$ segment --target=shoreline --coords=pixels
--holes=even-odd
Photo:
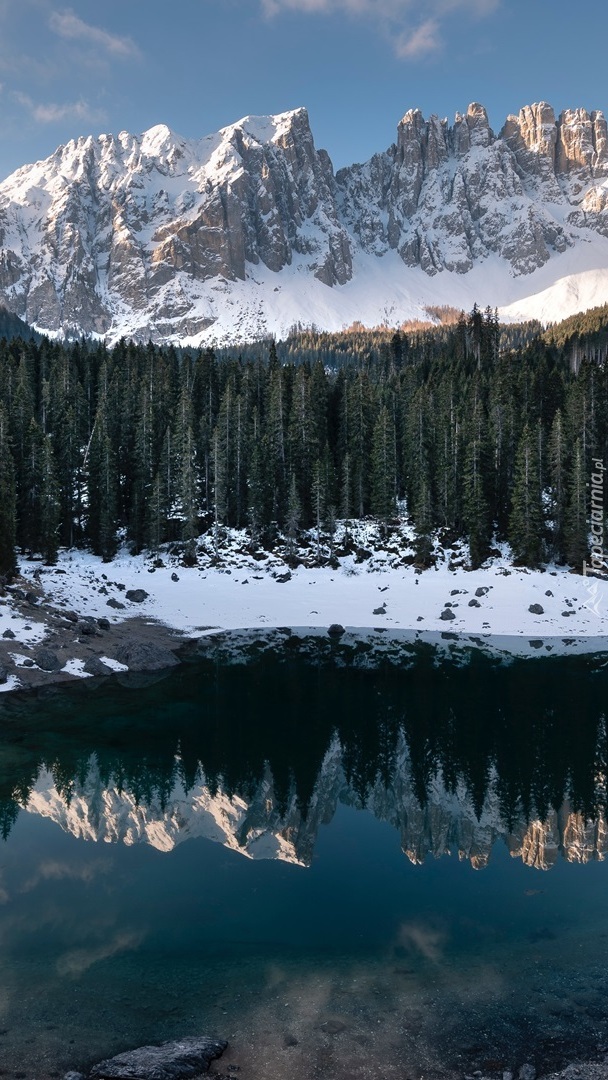
[[[391,550],[364,549],[329,566],[290,565],[278,555],[264,552],[252,555],[236,543],[217,560],[205,552],[194,567],[184,566],[175,555],[119,555],[111,564],[83,551],[62,551],[56,566],[47,567],[36,561],[22,561],[19,576],[0,598],[0,690],[5,692],[118,673],[162,671],[179,663],[176,653],[184,646],[220,635],[236,643],[288,629],[294,637],[331,637],[345,645],[360,642],[386,655],[422,643],[452,654],[472,649],[501,660],[547,656],[599,655],[608,652],[608,583],[550,566],[535,571],[511,566],[502,554],[478,570],[469,570],[451,551],[425,572],[395,558]]]
[[[599,656],[608,650],[608,583],[550,566],[537,570],[513,567],[503,553],[474,571],[463,564],[462,552],[452,550],[437,555],[435,566],[421,572],[390,549],[361,548],[329,566],[288,565],[279,554],[244,551],[242,537],[234,537],[218,558],[201,548],[197,566],[184,566],[177,556],[164,551],[162,556],[120,554],[110,563],[83,551],[62,551],[55,566],[47,567],[36,561],[22,561],[17,579],[0,595],[0,691],[8,692],[84,678],[130,672],[159,672],[180,662],[175,655],[182,647],[219,636],[237,646],[246,639],[288,630],[293,637],[332,637],[343,646],[360,644],[394,660],[418,643],[435,647],[455,658],[470,649],[500,661],[545,656]]]

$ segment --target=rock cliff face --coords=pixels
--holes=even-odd
[[[50,330],[106,334],[119,324],[158,338],[175,334],[190,337],[207,327],[209,319],[194,312],[201,284],[209,280],[240,281],[260,263],[277,275],[296,258],[305,271],[329,287],[347,281],[352,271],[349,238],[336,216],[333,169],[326,153],[316,151],[305,109],[266,118],[248,118],[198,142],[188,142],[161,125],[138,137],[127,134],[81,139],[61,148],[48,160],[19,170],[0,187],[0,297],[31,324]]]
[[[419,266],[432,275],[444,270],[465,274],[492,252],[508,263],[515,274],[529,274],[547,262],[553,253],[563,252],[578,241],[570,225],[604,232],[608,221],[603,215],[607,195],[601,182],[608,174],[606,122],[600,112],[564,111],[557,122],[551,106],[543,103],[523,108],[518,117],[510,116],[498,137],[491,131],[485,109],[477,103],[470,105],[465,115],[457,114],[453,127],[433,116],[426,122],[419,110],[409,111],[399,125],[397,143],[386,154],[375,156],[369,163],[338,172],[342,214],[364,249],[378,254],[395,247],[407,266]]]
[[[200,342],[281,332],[289,321],[333,329],[355,316],[371,324],[419,315],[412,289],[425,301],[462,304],[462,283],[478,267],[493,262],[493,297],[474,297],[500,306],[510,300],[512,279],[520,279],[519,297],[539,292],[534,275],[554,259],[556,271],[543,277],[543,289],[569,272],[568,252],[578,271],[581,249],[594,272],[608,270],[608,131],[602,112],[566,109],[557,120],[549,104],[526,106],[495,135],[482,105],[473,104],[452,123],[411,110],[399,122],[396,143],[367,162],[334,172],[327,153],[316,149],[305,109],[268,117],[249,117],[199,141],[187,141],[161,126],[139,135],[86,137],[60,148],[45,161],[18,170],[0,185],[0,301],[37,328],[64,333]],[[381,298],[391,300],[390,315],[382,307]]]

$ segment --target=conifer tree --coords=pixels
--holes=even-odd
[[[479,424],[471,433],[466,455],[463,504],[464,514],[464,524],[468,535],[471,566],[476,569],[488,557],[492,534],[492,526],[489,503],[486,492],[486,479],[488,471],[488,455],[486,443]]]
[[[509,524],[509,540],[516,563],[532,567],[539,565],[543,555],[543,516],[539,475],[539,462],[537,433],[532,431],[527,424],[522,434],[517,452],[511,514]]]
[[[0,575],[11,575],[16,569],[15,545],[16,541],[16,486],[14,465],[9,441],[8,422],[5,408],[0,403]]]
[[[372,453],[372,477],[371,484],[372,498],[371,502],[373,513],[383,521],[387,520],[395,513],[396,495],[396,463],[395,430],[393,419],[385,405],[381,407],[374,429]]]
[[[585,460],[581,437],[575,443],[567,479],[567,495],[564,530],[565,540],[565,552],[568,563],[580,573],[584,562],[588,559],[588,541],[589,525],[587,491],[587,485],[585,471]]]
[[[40,549],[48,566],[53,565],[57,560],[59,538],[60,514],[61,510],[52,441],[49,434],[44,439],[40,463],[41,469],[39,503],[40,527]]]
[[[549,439],[548,452],[553,524],[552,529],[552,547],[554,555],[561,560],[565,557],[565,526],[567,499],[566,480],[566,443],[562,411],[558,408],[555,414]]]

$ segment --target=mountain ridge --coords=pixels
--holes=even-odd
[[[81,137],[57,149],[48,159],[20,168],[0,184],[0,302],[37,329],[53,333],[201,344],[231,342],[268,335],[283,336],[295,324],[336,331],[357,321],[370,326],[424,317],[428,305],[445,303],[469,309],[474,301],[499,307],[505,319],[571,314],[602,301],[608,281],[608,127],[601,111],[565,110],[558,116],[542,101],[508,117],[498,136],[491,129],[485,108],[476,102],[450,124],[410,109],[398,125],[397,142],[365,163],[334,171],[328,152],[316,149],[305,107],[266,117],[248,116],[200,140],[186,140],[161,123],[143,133]]]

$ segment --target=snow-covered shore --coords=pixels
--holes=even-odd
[[[383,640],[459,641],[467,645],[514,656],[561,655],[604,652],[608,644],[608,582],[552,566],[533,571],[511,566],[506,548],[478,570],[468,570],[465,549],[457,546],[437,553],[436,565],[422,572],[408,562],[399,543],[375,544],[369,526],[353,543],[353,550],[329,566],[300,565],[291,570],[279,554],[248,550],[242,533],[224,536],[219,552],[201,543],[196,566],[184,566],[178,552],[132,556],[123,550],[110,564],[82,551],[62,551],[54,568],[26,560],[20,565],[21,583],[0,601],[0,635],[7,679],[0,689],[16,689],[30,654],[43,645],[56,634],[57,619],[65,611],[102,624],[104,631],[118,631],[135,618],[144,627],[162,626],[184,638],[195,638],[219,631],[260,630],[285,627],[313,633],[339,623],[352,637],[383,631]],[[83,677],[87,649],[71,649],[62,642],[61,676]],[[126,668],[112,654],[110,643],[101,659],[108,671]],[[92,648],[92,636],[86,641],[75,632],[73,640]],[[24,603],[30,589],[38,594]],[[308,563],[315,561],[309,549]]]

